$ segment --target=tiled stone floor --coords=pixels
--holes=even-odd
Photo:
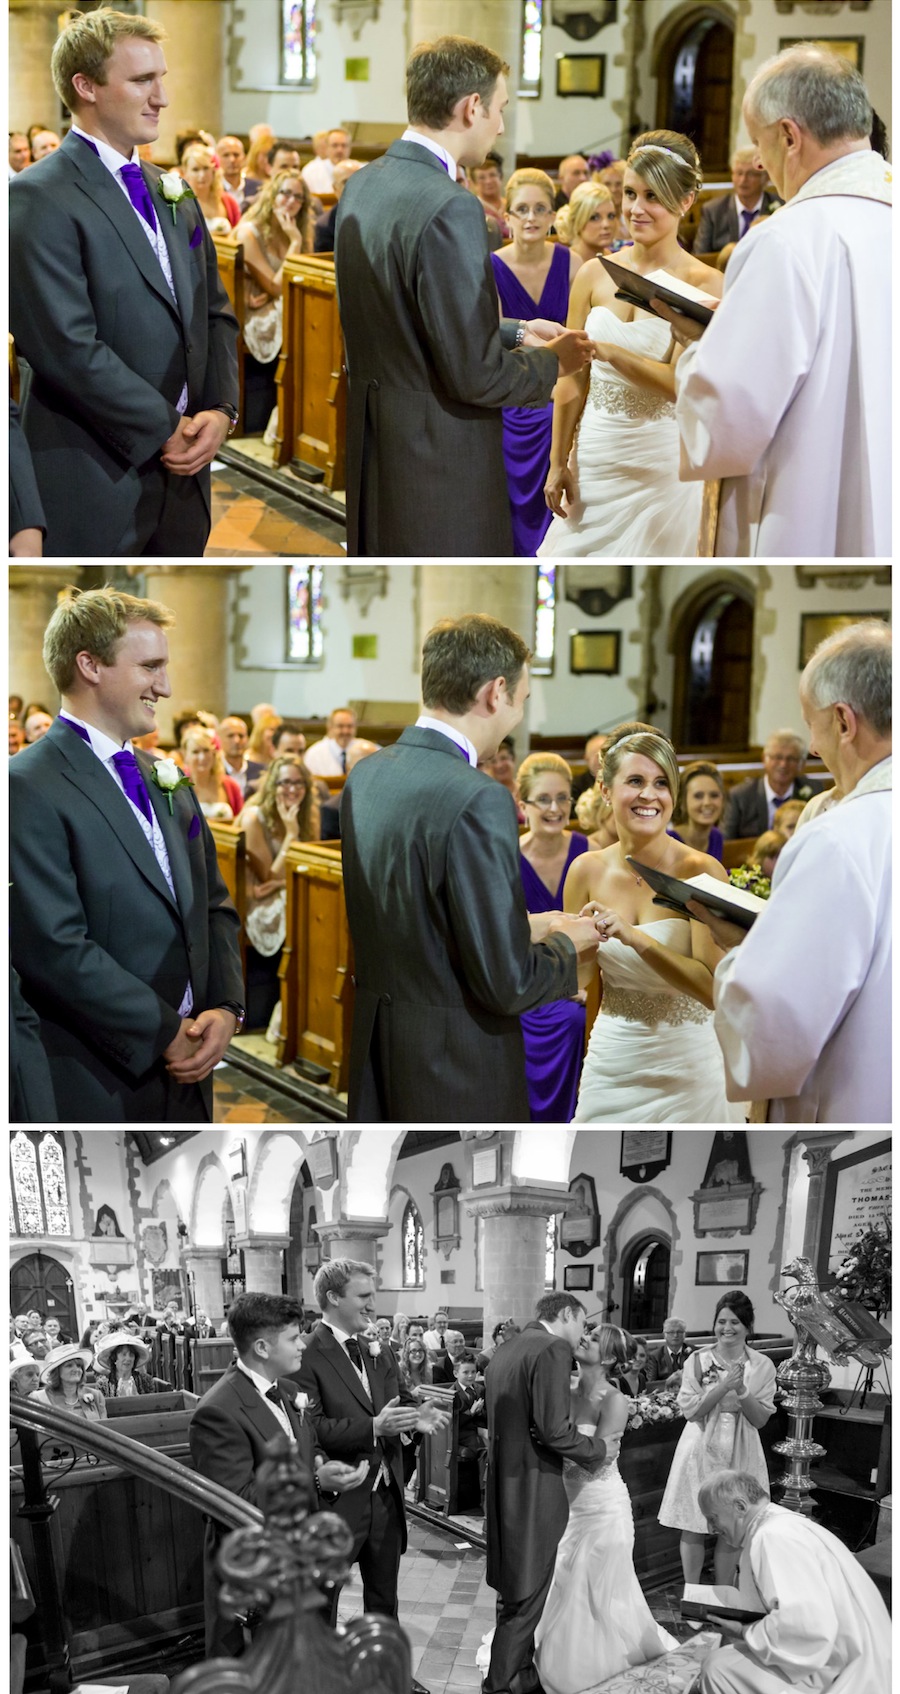
[[[214,1124],[238,1123],[269,1124],[329,1121],[323,1113],[320,1117],[313,1104],[308,1108],[275,1087],[271,1087],[233,1066],[223,1063],[215,1069],[213,1084]]]
[[[277,493],[233,467],[216,461],[212,469],[212,529],[204,556],[208,558],[320,556],[345,557],[345,529],[341,524],[300,505],[286,494]]]

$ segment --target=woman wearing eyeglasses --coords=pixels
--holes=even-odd
[[[245,362],[245,428],[248,435],[264,429],[275,402],[275,369],[282,342],[282,271],[287,258],[313,250],[313,235],[310,193],[300,173],[293,170],[280,170],[264,185],[235,231],[235,240],[243,247],[245,266],[245,307],[244,338],[248,356]]]
[[[548,239],[555,215],[553,183],[543,171],[528,168],[514,172],[506,186],[507,215],[512,235],[511,243],[491,255],[502,316],[528,321],[537,318],[564,324],[567,315],[570,283],[582,262],[576,254]],[[542,491],[549,471],[553,404],[536,408],[506,408],[503,412],[503,447],[511,509],[514,555],[533,558],[551,520]]]
[[[528,827],[520,838],[521,874],[526,905],[530,914],[549,914],[563,910],[563,887],[571,863],[589,849],[585,836],[568,831],[571,808],[572,771],[565,760],[552,752],[527,755],[518,769],[517,786]],[[521,1023],[525,1044],[526,1070],[531,1122],[567,1123],[574,1114],[584,1052],[585,1008],[582,997],[556,1001],[522,1014]],[[532,939],[542,938],[532,922]]]
[[[286,931],[286,855],[292,842],[319,840],[319,816],[314,781],[303,762],[294,754],[285,754],[272,760],[252,802],[246,805],[238,821],[245,837],[247,853],[247,933],[248,1023],[257,1025],[279,1011],[277,969]],[[269,1038],[276,1040],[278,1031],[269,1023]]]

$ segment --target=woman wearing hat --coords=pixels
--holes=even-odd
[[[73,1342],[51,1350],[43,1362],[40,1372],[41,1386],[32,1397],[35,1403],[41,1403],[95,1421],[105,1420],[106,1414],[103,1393],[99,1387],[84,1383],[86,1369],[92,1362],[92,1354]]]
[[[10,1397],[27,1398],[36,1392],[39,1386],[39,1363],[27,1356],[14,1358],[10,1362],[9,1373]]]
[[[125,1397],[156,1392],[156,1380],[143,1369],[150,1359],[151,1349],[145,1342],[128,1330],[117,1330],[106,1335],[95,1348],[94,1361],[99,1373],[108,1373],[99,1376],[99,1385],[106,1397]]]

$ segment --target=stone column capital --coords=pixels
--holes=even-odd
[[[235,1239],[237,1247],[245,1251],[282,1251],[290,1246],[290,1234],[255,1234],[237,1235]]]
[[[556,1185],[543,1187],[535,1184],[507,1184],[476,1192],[466,1192],[461,1197],[468,1215],[485,1218],[517,1213],[529,1216],[540,1216],[548,1218],[552,1215],[568,1211],[575,1202],[567,1190]]]
[[[197,1265],[218,1265],[226,1255],[226,1249],[224,1244],[217,1246],[211,1246],[191,1247],[184,1250],[184,1261],[186,1266]]]
[[[837,1146],[852,1135],[852,1131],[835,1131],[803,1136],[803,1157],[807,1163],[811,1177],[822,1174],[830,1163],[832,1154]]]
[[[312,1226],[320,1241],[332,1244],[347,1240],[358,1241],[362,1240],[373,1243],[385,1237],[389,1232],[390,1225],[387,1219],[357,1219],[342,1217],[335,1221],[318,1223]]]
[[[10,589],[21,588],[39,588],[45,593],[51,590],[57,593],[66,587],[77,583],[85,567],[77,564],[70,564],[64,567],[43,565],[31,566],[10,564],[8,571],[8,585]]]

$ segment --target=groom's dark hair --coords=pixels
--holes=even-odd
[[[451,35],[417,45],[408,62],[406,74],[408,118],[410,123],[438,131],[448,126],[457,102],[471,94],[478,94],[485,105],[490,103],[498,77],[509,73],[510,67],[491,49],[467,37]]]
[[[424,643],[421,681],[423,702],[426,707],[438,707],[460,716],[469,710],[483,684],[503,676],[510,696],[516,691],[524,666],[532,655],[521,637],[498,621],[484,614],[470,614],[458,619],[442,618],[429,632]]]
[[[556,1321],[566,1310],[584,1311],[584,1306],[573,1294],[564,1292],[555,1292],[544,1295],[537,1303],[535,1309],[536,1320],[550,1322]]]

